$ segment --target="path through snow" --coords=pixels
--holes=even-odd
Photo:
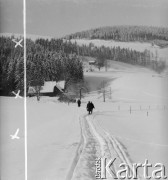
[[[107,158],[108,161],[112,159],[116,159],[115,163],[111,166],[111,174],[107,172],[106,171],[107,179],[114,179],[114,176],[115,177],[120,164],[123,163],[127,164],[130,168],[131,169],[132,169],[131,162],[129,158],[128,154],[118,140],[114,137],[110,136],[110,134],[100,127],[94,117],[96,113],[93,115],[84,115],[80,116],[81,134],[81,139],[79,145],[77,149],[76,155],[73,162],[69,172],[67,176],[67,179],[75,180],[79,179],[81,180],[85,180],[96,179],[95,176],[96,171],[95,166],[96,158]]]

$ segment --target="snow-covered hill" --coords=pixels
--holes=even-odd
[[[110,40],[105,40],[95,39],[91,40],[87,39],[72,39],[71,42],[75,43],[75,42],[80,45],[89,45],[91,43],[98,47],[102,46],[109,47],[116,47],[127,48],[141,52],[148,50],[154,54],[155,57],[156,53],[161,58],[168,59],[168,48],[160,48],[160,47],[156,45],[153,45],[150,43],[143,42],[145,43],[137,42],[122,42]]]

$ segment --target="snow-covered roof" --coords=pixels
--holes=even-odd
[[[55,81],[45,81],[44,84],[44,86],[41,86],[41,88],[40,92],[43,93],[50,93],[54,91],[54,86],[56,86],[62,93],[65,86],[65,81],[60,81],[56,83]],[[35,93],[35,91],[34,87],[30,86],[32,87],[29,87],[28,93]]]
[[[54,81],[46,81],[48,82],[44,82],[44,86],[41,87],[41,91],[39,92],[43,93],[46,93],[53,92],[54,86],[56,86],[56,82]]]
[[[65,81],[60,81],[55,84],[57,85],[62,89],[66,88],[65,87]]]
[[[97,62],[93,60],[88,62],[90,63],[88,64],[95,64]]]

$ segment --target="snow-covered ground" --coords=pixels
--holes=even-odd
[[[162,58],[167,60],[168,58],[168,48],[161,48],[155,44],[153,47],[151,43],[131,42],[121,42],[110,40],[105,40],[95,39],[91,40],[87,39],[72,39],[71,42],[76,43],[82,46],[83,45],[89,45],[91,43],[95,45],[93,46],[102,47],[100,46],[110,47],[114,47],[127,48],[141,52],[148,50],[153,53],[153,54],[155,57],[157,52],[158,57]]]
[[[15,99],[14,97],[9,98],[5,97],[0,97],[0,178],[6,180],[15,179],[13,180],[20,179],[24,179],[24,106],[23,99],[17,98],[19,99]],[[15,133],[17,128],[19,128],[19,135],[20,139],[18,140],[11,140],[10,135],[16,134]]]
[[[69,105],[64,103],[60,103],[56,100],[46,98],[42,98],[40,104],[33,98],[29,99],[28,97],[27,102],[27,112],[28,116],[27,119],[28,123],[27,127],[28,135],[28,179],[33,180],[52,180],[56,179],[60,180],[65,179],[68,171],[75,155],[77,146],[80,139],[79,113],[79,109],[74,105]],[[0,128],[1,136],[1,179],[8,180],[24,180],[24,117],[23,100],[13,98],[1,97],[1,130]],[[14,134],[17,128],[20,128],[19,137],[22,139],[16,140],[17,139],[11,140],[10,138],[10,134]]]
[[[131,163],[144,163],[146,158],[153,166],[157,163],[163,163],[167,169],[168,165],[168,160],[167,156],[168,152],[167,126],[168,124],[167,120],[168,112],[168,77],[160,75],[158,75],[153,72],[143,68],[138,69],[133,67],[128,72],[129,64],[125,69],[123,65],[123,67],[117,71],[111,68],[111,77],[110,72],[104,73],[104,76],[113,79],[109,86],[111,87],[112,95],[111,99],[109,99],[109,88],[107,88],[106,102],[103,104],[103,96],[101,96],[95,92],[91,93],[90,97],[88,99],[94,101],[97,111],[94,115],[92,121],[95,127],[99,127],[98,133],[99,132],[103,131],[109,135],[109,137],[114,138],[121,144],[122,149],[126,152],[127,156]],[[105,140],[108,141],[108,137],[106,135],[102,135]],[[151,171],[156,168],[151,168],[149,171],[149,175],[151,175]],[[101,73],[95,73],[95,76],[100,76]],[[118,62],[114,67],[119,67]]]
[[[28,180],[74,180],[78,179],[82,180],[95,179],[95,158],[105,156],[109,158],[113,158],[117,157],[116,166],[121,162],[125,162],[129,164],[133,162],[138,163],[144,163],[145,159],[154,164],[161,162],[168,168],[167,154],[168,150],[167,128],[168,106],[168,84],[167,77],[158,75],[154,72],[146,69],[118,62],[114,62],[113,66],[106,72],[89,72],[85,74],[86,80],[90,79],[90,85],[92,83],[94,92],[86,95],[82,102],[81,108],[78,108],[76,104],[67,104],[58,102],[56,98],[51,98],[43,97],[39,103],[35,98],[27,98],[27,118],[28,124],[27,128],[28,134]],[[1,120],[0,118],[1,146],[0,156],[1,168],[1,180],[24,180],[24,118],[23,99],[11,97],[1,97],[0,102]],[[97,93],[98,81],[106,80],[111,81],[108,85],[108,92],[106,95],[106,102],[103,102],[103,97],[101,92]],[[86,112],[86,103],[90,100],[94,102],[96,108],[93,115],[88,116]],[[9,135],[14,133],[18,127],[20,130],[19,134],[20,140],[11,140]],[[109,92],[111,86],[111,100]],[[113,167],[116,173],[117,167]]]

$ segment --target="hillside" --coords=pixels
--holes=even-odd
[[[158,58],[165,59],[167,59],[168,55],[168,47],[166,47],[162,48],[157,45],[152,45],[151,43],[147,42],[136,42],[138,41],[130,42],[124,42],[111,40],[95,39],[71,39],[72,44],[73,43],[77,43],[77,45],[82,46],[89,46],[91,44],[95,47],[101,48],[102,46],[106,48],[114,48],[120,47],[122,49],[126,49],[135,50],[135,51],[143,53],[146,49],[147,50],[154,56],[158,55]]]
[[[155,44],[156,44],[161,47],[164,47],[168,45],[168,28],[161,27],[157,27],[137,26],[114,26],[112,27],[102,27],[85,31],[79,32],[66,36],[66,38],[71,39],[78,39],[76,38],[83,39],[83,38],[90,39],[97,39],[112,40],[126,42],[133,41],[148,42],[152,42]]]
[[[69,35],[69,38],[74,38],[69,41],[64,39],[51,39],[39,38],[34,41],[28,38],[26,42],[27,46],[27,55],[26,59],[27,63],[27,85],[33,84],[34,79],[37,79],[36,85],[43,84],[44,81],[56,81],[64,79],[67,83],[71,78],[74,81],[79,81],[83,79],[83,69],[82,62],[80,57],[88,56],[97,59],[97,66],[100,68],[104,66],[107,59],[126,63],[150,68],[160,73],[166,68],[166,61],[168,56],[167,52],[167,48],[161,48],[148,42],[142,43],[142,41],[149,41],[154,40],[158,42],[163,42],[166,44],[168,41],[168,32],[166,28],[142,27],[120,26],[118,27],[109,27],[86,31],[72,35]],[[3,95],[11,95],[11,92],[20,89],[23,95],[23,50],[19,45],[16,49],[12,40],[15,37],[2,36],[0,39],[0,48],[1,46],[0,55],[0,82]],[[80,38],[91,38],[89,39],[78,39]],[[18,40],[19,36],[16,36],[16,40]],[[111,38],[115,40],[106,40]]]

